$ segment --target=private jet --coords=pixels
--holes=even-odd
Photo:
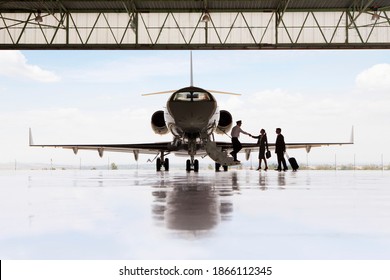
[[[77,154],[79,150],[96,150],[101,158],[104,152],[124,152],[133,153],[136,161],[138,161],[139,154],[153,154],[157,156],[151,161],[155,161],[156,171],[169,170],[169,160],[166,155],[173,154],[188,157],[185,168],[187,172],[193,171],[198,173],[199,169],[199,162],[196,158],[209,156],[215,163],[215,170],[218,171],[222,165],[224,171],[227,171],[229,166],[240,165],[228,153],[233,150],[231,142],[225,142],[215,141],[214,134],[227,134],[231,128],[233,123],[233,118],[231,113],[226,110],[219,110],[216,99],[211,93],[228,94],[235,94],[226,92],[207,90],[193,86],[192,56],[191,54],[190,64],[191,71],[190,86],[173,91],[167,91],[143,95],[161,94],[172,93],[166,104],[165,110],[159,110],[153,113],[151,117],[151,127],[154,132],[161,135],[171,133],[173,137],[172,141],[168,142],[145,143],[133,144],[113,144],[87,145],[83,144],[61,145],[48,145],[34,144],[31,129],[29,132],[29,145],[32,147],[49,147],[69,149],[73,150],[74,154]],[[305,148],[308,153],[312,147],[353,144],[353,130],[350,142],[340,143],[286,143],[286,149]],[[257,143],[242,143],[242,148],[241,152],[245,152],[247,161],[251,152],[259,150]],[[275,145],[270,143],[270,147]]]

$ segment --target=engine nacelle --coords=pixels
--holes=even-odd
[[[232,116],[228,111],[224,110],[220,110],[219,115],[220,115],[218,123],[216,130],[216,133],[221,134],[227,133],[231,128],[232,127],[232,123],[233,121]]]
[[[164,116],[164,111],[160,110],[154,113],[151,118],[151,124],[153,131],[157,134],[163,135],[168,133],[169,131],[166,125],[165,119]]]

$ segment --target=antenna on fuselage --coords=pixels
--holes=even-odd
[[[190,86],[193,87],[193,68],[192,55],[192,51],[190,51]]]

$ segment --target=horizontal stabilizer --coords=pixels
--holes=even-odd
[[[173,93],[178,90],[170,90],[166,91],[157,92],[142,94],[142,96],[150,96],[164,94],[168,94]],[[241,94],[237,93],[228,92],[212,90],[207,90],[207,89],[205,90],[211,93],[222,94],[238,96],[241,96]]]
[[[238,93],[226,92],[222,91],[210,90],[206,90],[212,93],[223,94],[238,96],[240,96],[242,95]]]
[[[150,93],[142,94],[142,96],[149,96],[163,94],[173,93],[174,92],[178,90],[167,90],[169,91],[165,91]]]

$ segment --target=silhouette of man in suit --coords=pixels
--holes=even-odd
[[[288,170],[285,158],[284,159],[284,154],[286,150],[285,141],[284,142],[284,137],[281,133],[281,128],[276,128],[276,132],[277,136],[275,146],[275,152],[277,156],[277,159],[278,165],[276,170],[278,171],[282,171],[281,166],[283,163],[283,171],[287,171]]]

